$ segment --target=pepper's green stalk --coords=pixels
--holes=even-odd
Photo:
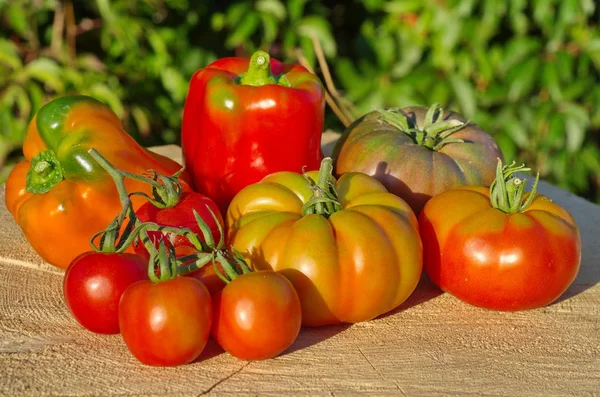
[[[271,71],[269,54],[263,51],[257,51],[252,56],[250,60],[248,71],[239,76],[238,83],[243,85],[260,86],[271,84],[277,84],[286,87],[291,87],[290,83],[285,75],[274,76]]]
[[[304,172],[302,172],[309,185],[309,187],[313,192],[313,196],[303,205],[302,212],[303,216],[311,214],[317,214],[328,218],[334,213],[338,211],[342,208],[337,195],[333,181],[333,163],[331,157],[327,157],[322,160],[319,171],[318,181],[317,183]]]
[[[51,190],[54,185],[64,179],[64,172],[57,156],[52,150],[43,150],[31,160],[31,164],[26,176],[26,191],[30,193],[39,194],[44,194]]]
[[[464,140],[450,137],[452,134],[469,125],[469,121],[464,122],[459,120],[454,119],[444,120],[444,113],[439,104],[434,104],[428,110],[425,116],[425,121],[423,129],[419,129],[415,121],[401,113],[398,109],[392,108],[379,110],[380,115],[379,119],[386,123],[391,125],[412,138],[415,143],[423,146],[431,150],[438,151],[445,145],[451,143],[463,143]]]
[[[523,212],[529,206],[536,196],[536,192],[539,180],[539,171],[531,191],[526,200],[523,199],[524,195],[525,181],[515,176],[514,173],[521,172],[530,171],[530,168],[526,168],[524,164],[516,167],[514,162],[509,165],[503,165],[501,160],[498,159],[496,174],[496,178],[492,183],[490,187],[490,199],[492,206],[508,214]]]

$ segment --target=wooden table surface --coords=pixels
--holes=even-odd
[[[440,291],[424,278],[413,295],[398,309],[372,321],[356,324],[303,329],[294,345],[281,356],[267,361],[247,362],[230,357],[211,340],[199,359],[192,364],[175,368],[156,368],[143,366],[129,353],[119,335],[105,336],[86,332],[71,318],[63,302],[61,287],[63,272],[44,263],[30,247],[4,206],[0,204],[0,395],[5,396],[257,396],[527,396],[600,396],[600,207],[548,184],[540,183],[540,191],[568,209],[580,226],[583,244],[581,270],[575,282],[557,302],[543,309],[512,313],[495,312],[469,306]],[[156,149],[180,159],[179,147],[170,146]],[[0,198],[4,202],[3,187]]]

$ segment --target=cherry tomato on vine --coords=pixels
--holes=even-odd
[[[195,232],[199,236],[203,235],[195,218],[194,211],[196,211],[200,217],[208,226],[215,242],[220,240],[221,234],[218,228],[223,226],[223,221],[222,216],[217,206],[211,199],[204,195],[199,193],[185,191],[181,196],[178,203],[174,207],[164,208],[159,208],[148,202],[141,206],[136,212],[136,216],[140,222],[153,222],[163,226],[170,226],[182,228],[187,228]],[[172,244],[178,256],[182,256],[196,252],[193,245],[186,237],[169,233],[163,233],[156,231],[152,231],[148,233],[151,240],[155,241],[155,245],[157,248],[161,240],[168,244]],[[137,254],[145,258],[149,258],[149,254],[144,245],[137,241],[134,245],[134,249]],[[215,214],[216,220],[210,212],[211,210]]]
[[[119,322],[125,343],[133,355],[142,363],[154,366],[175,366],[189,363],[198,357],[203,350],[209,338],[212,322],[211,297],[206,287],[198,280],[188,277],[176,277],[165,281],[154,282],[144,281],[133,284],[123,294],[119,307]]]
[[[63,293],[66,304],[75,319],[85,328],[95,333],[110,334],[119,333],[118,309],[121,296],[128,286],[135,282],[148,279],[147,270],[147,264],[144,259],[136,255],[128,253],[121,254],[94,252],[90,251],[79,255],[71,263],[67,269],[63,281]]]
[[[301,307],[299,297],[290,281],[280,274],[272,271],[259,271],[244,274],[235,278],[221,291],[216,294],[213,299],[213,308],[214,318],[212,332],[214,339],[229,353],[238,358],[246,360],[260,360],[275,357],[292,345],[298,335],[301,325]]]

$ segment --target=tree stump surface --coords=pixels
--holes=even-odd
[[[192,364],[174,368],[155,368],[142,365],[130,354],[119,335],[96,335],[81,328],[69,314],[62,297],[62,271],[43,262],[28,244],[4,205],[0,205],[0,395],[5,396],[295,396],[560,396],[600,396],[600,207],[542,181],[538,190],[569,210],[579,224],[583,247],[581,269],[575,282],[558,301],[545,308],[523,312],[507,313],[480,309],[463,303],[439,290],[424,277],[413,295],[401,307],[372,321],[351,325],[303,328],[295,344],[281,356],[267,361],[247,362],[232,358],[211,340],[200,358]],[[180,148],[172,145],[153,149],[176,159],[181,160]],[[324,134],[324,152],[330,153],[334,135]],[[4,204],[4,190],[2,186],[0,199]]]

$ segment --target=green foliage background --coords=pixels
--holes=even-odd
[[[541,177],[593,201],[600,202],[600,83],[600,29],[597,24],[600,14],[593,0],[373,0],[324,1],[296,0],[193,1],[189,0],[0,0],[0,182],[6,178],[12,166],[22,155],[20,149],[28,123],[36,110],[53,96],[72,93],[89,94],[109,104],[122,119],[127,130],[143,145],[177,143],[188,82],[193,72],[221,56],[246,55],[261,47],[275,57],[290,62],[296,62],[299,52],[319,70],[310,36],[317,35],[328,61],[338,90],[355,105],[355,117],[381,106],[431,105],[435,101],[468,117],[495,136],[508,160],[523,161],[541,173]],[[342,132],[343,126],[328,109],[327,128]]]

